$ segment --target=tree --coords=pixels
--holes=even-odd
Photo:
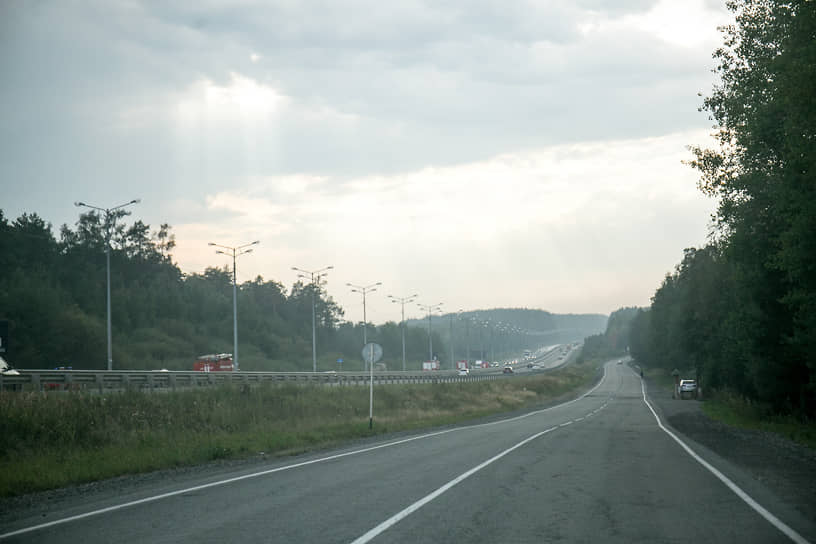
[[[729,314],[732,331],[747,333],[754,341],[733,350],[744,370],[742,389],[751,396],[772,404],[777,411],[796,411],[812,417],[816,412],[816,238],[816,105],[812,98],[816,93],[816,5],[810,1],[734,0],[727,5],[736,15],[736,24],[724,29],[725,43],[714,53],[720,82],[702,105],[717,123],[718,150],[693,148],[696,159],[690,164],[701,172],[700,190],[720,199],[717,217],[722,254],[731,266],[732,291],[728,295],[736,305]],[[728,339],[734,347],[747,340]],[[727,383],[741,376],[737,371]]]

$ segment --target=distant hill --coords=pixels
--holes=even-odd
[[[474,344],[479,342],[481,338],[511,337],[516,339],[513,344],[521,343],[530,348],[553,344],[581,341],[586,337],[604,333],[609,316],[601,314],[555,314],[542,310],[522,308],[496,308],[492,309],[470,311],[459,314],[453,314],[453,335],[457,345],[465,342],[464,335],[470,335]],[[439,333],[448,343],[451,338],[451,313],[431,316],[434,333]],[[427,319],[411,319],[406,322],[407,326],[427,328]]]

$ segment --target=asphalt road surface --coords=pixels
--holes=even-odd
[[[406,542],[537,542],[679,542],[762,543],[814,541],[815,522],[803,518],[756,482],[742,481],[740,472],[700,446],[678,437],[724,477],[719,479],[659,425],[655,414],[645,401],[640,378],[627,366],[607,363],[603,380],[593,390],[572,402],[511,419],[432,432],[289,459],[267,465],[193,476],[184,481],[154,482],[31,509],[0,528],[0,542],[74,543],[155,542]]]

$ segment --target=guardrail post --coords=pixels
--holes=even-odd
[[[94,380],[100,394],[103,393],[104,389],[104,375],[102,374],[98,374],[98,373],[94,375]]]

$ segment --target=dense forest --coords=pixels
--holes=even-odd
[[[0,209],[0,320],[8,320],[10,336],[7,359],[18,368],[48,368],[67,365],[75,369],[106,369],[106,246],[110,241],[113,354],[113,369],[159,369],[190,370],[196,355],[233,351],[232,273],[229,268],[207,268],[202,274],[183,274],[172,260],[175,239],[167,223],[156,230],[138,220],[128,224],[123,209],[108,215],[92,211],[80,215],[74,229],[63,224],[56,239],[51,225],[36,214],[25,214],[10,222]],[[363,324],[343,320],[344,312],[320,286],[299,282],[287,290],[282,284],[259,277],[238,286],[240,368],[244,370],[292,371],[312,369],[312,292],[316,307],[318,370],[358,370],[362,368]],[[533,310],[487,310],[454,316],[434,317],[432,343],[424,319],[405,329],[407,369],[421,369],[421,362],[429,359],[431,345],[443,368],[453,368],[450,349],[453,341],[454,359],[514,357],[522,350],[560,341],[566,336],[577,339],[602,327],[606,316],[560,316]],[[382,344],[385,364],[389,369],[402,369],[402,329],[396,322],[367,326],[367,340]]]
[[[619,308],[609,316],[606,329],[603,333],[590,336],[584,339],[584,344],[579,359],[581,361],[593,359],[601,359],[619,356],[628,354],[633,320],[639,313],[641,309],[635,307]]]
[[[686,249],[681,263],[667,276],[653,297],[651,308],[640,311],[632,322],[631,354],[647,366],[695,370],[704,388],[730,390],[752,401],[763,403],[778,413],[792,413],[812,419],[816,414],[816,100],[816,4],[808,1],[744,0],[729,2],[737,23],[724,29],[724,45],[715,52],[718,80],[711,96],[704,99],[703,107],[715,122],[717,149],[692,148],[695,158],[689,164],[701,173],[700,190],[719,199],[714,234],[706,247]]]

